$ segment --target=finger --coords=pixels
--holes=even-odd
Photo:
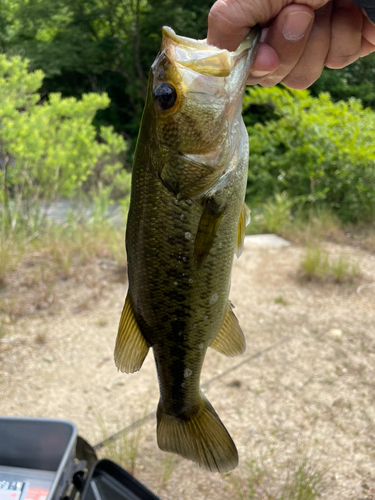
[[[345,67],[359,58],[361,54],[362,28],[363,19],[361,10],[355,3],[350,0],[335,0],[331,20],[331,45],[326,60],[325,65],[332,69],[336,69]]]
[[[282,81],[285,77],[295,66],[303,53],[314,19],[314,14],[313,10],[304,5],[293,4],[286,7],[282,10],[268,29],[265,43],[274,50],[279,59],[279,65],[276,70],[261,79],[258,83],[264,86],[272,86]]]
[[[362,34],[361,49],[361,58],[367,55],[370,53],[375,51],[375,24],[368,19],[367,15],[363,14]]]
[[[360,57],[364,57],[375,51],[375,46],[368,42],[366,39],[362,38],[361,45],[361,52]]]
[[[277,1],[273,0],[217,0],[211,8],[208,18],[208,29],[207,42],[220,48],[225,48],[229,50],[235,50],[243,39],[245,38],[250,28],[257,24],[265,26],[280,13],[281,9],[290,4],[304,4],[316,10],[326,4],[330,0],[281,0]]]
[[[261,42],[259,45],[256,58],[253,64],[251,69],[251,73],[248,78],[247,83],[248,85],[252,85],[258,83],[259,79],[271,73],[277,69],[279,65],[279,58],[277,54],[273,48],[266,44]]]
[[[275,16],[278,10],[274,4],[277,3],[263,0],[262,3],[245,0],[236,0],[232,1],[222,0],[217,0],[211,8],[208,17],[208,26],[207,43],[221,48],[225,48],[229,50],[236,50],[238,46],[247,35],[251,27],[257,24],[261,24],[267,22]],[[287,0],[289,3],[293,0]]]
[[[332,7],[332,2],[315,11],[315,20],[308,39],[303,53],[297,63],[287,76],[283,79],[283,83],[287,86],[294,89],[304,89],[308,87],[318,79],[322,72],[324,65],[330,46],[330,22]]]

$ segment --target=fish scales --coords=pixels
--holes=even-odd
[[[133,169],[131,196],[126,235],[129,287],[116,342],[115,359],[118,368],[127,372],[139,370],[149,348],[153,348],[159,381],[160,395],[157,416],[158,443],[161,449],[177,453],[210,470],[224,472],[235,467],[238,460],[235,445],[211,405],[204,397],[199,388],[200,376],[206,350],[210,345],[226,355],[236,355],[244,350],[244,339],[228,300],[232,262],[238,241],[239,225],[242,239],[245,225],[238,224],[245,217],[243,204],[246,186],[248,163],[248,137],[240,115],[240,110],[246,77],[256,40],[254,34],[231,58],[229,72],[224,60],[221,76],[226,73],[228,78],[213,75],[210,66],[194,71],[194,64],[185,56],[190,66],[186,75],[173,58],[181,47],[192,44],[192,58],[199,42],[176,35],[166,27],[161,51],[152,68],[146,103],[137,144]],[[211,47],[208,52],[212,59],[230,53]],[[204,104],[200,105],[201,94],[205,94]],[[210,129],[210,122],[214,122],[216,129]],[[235,78],[230,80],[231,69]],[[201,51],[210,46],[202,45]]]

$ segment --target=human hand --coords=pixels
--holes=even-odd
[[[359,58],[375,51],[375,26],[353,0],[295,0],[252,0],[217,0],[211,9],[208,20],[208,43],[234,51],[253,25],[260,24],[263,29],[256,59],[253,64],[247,83],[269,87],[282,81],[289,87],[296,89],[308,88],[320,75],[324,66],[335,69],[345,67]]]

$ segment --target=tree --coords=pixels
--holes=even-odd
[[[312,85],[311,89],[312,95],[317,96],[321,92],[329,92],[334,101],[342,100],[346,100],[353,96],[360,99],[365,107],[368,106],[375,110],[375,53],[359,59],[350,65],[340,70],[332,70],[325,68],[320,78]]]
[[[41,91],[46,98],[50,92],[61,92],[63,96],[78,97],[87,92],[107,92],[111,100],[111,106],[97,113],[95,124],[110,124],[127,136],[136,137],[144,101],[148,72],[160,46],[162,25],[167,24],[186,36],[205,37],[207,16],[211,1],[183,0],[177,4],[168,0],[14,0],[18,7],[7,15],[11,20],[11,33],[5,47],[9,55],[23,53],[31,62],[31,69],[42,69],[46,75]]]

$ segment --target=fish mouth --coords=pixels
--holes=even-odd
[[[235,51],[231,52],[225,49],[220,49],[212,45],[207,44],[206,39],[202,40],[197,40],[182,36],[177,35],[171,27],[163,27],[162,32],[163,37],[162,48],[170,59],[176,64],[183,66],[203,75],[219,77],[225,77],[229,76],[237,62],[248,53],[253,61],[255,54],[255,48],[257,47],[260,36],[260,28],[256,26],[251,30],[246,38]]]

